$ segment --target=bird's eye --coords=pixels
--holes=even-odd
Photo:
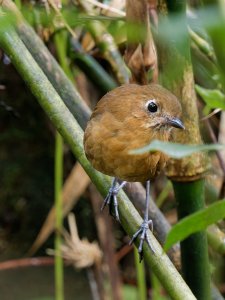
[[[153,113],[157,112],[158,108],[157,104],[153,101],[150,101],[147,106],[148,111],[152,113]]]

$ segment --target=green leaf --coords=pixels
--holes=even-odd
[[[189,216],[184,218],[175,225],[173,227],[170,231],[166,239],[166,241],[164,247],[165,251],[166,251],[173,245],[179,241],[181,241],[188,237],[188,236],[192,234],[203,230],[209,226],[210,225],[224,218],[225,216],[225,199],[223,199],[209,206],[208,207]]]
[[[164,142],[157,140],[153,140],[150,144],[141,148],[130,151],[130,154],[142,154],[148,152],[160,151],[168,155],[173,158],[178,159],[188,156],[196,152],[205,151],[210,151],[221,150],[225,149],[225,145],[221,144],[210,144],[190,145],[176,143]]]
[[[212,108],[212,109],[217,108],[224,109],[225,111],[225,95],[219,90],[215,89],[211,90],[212,89],[206,89],[201,87],[197,85],[195,85],[195,88],[197,92],[201,97],[208,107]]]

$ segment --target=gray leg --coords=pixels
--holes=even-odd
[[[152,251],[154,254],[154,251],[150,241],[149,240],[147,233],[147,231],[149,228],[150,226],[150,230],[153,231],[153,224],[152,220],[149,220],[148,217],[148,213],[150,198],[150,181],[147,181],[146,184],[146,199],[145,206],[144,219],[142,224],[138,231],[134,234],[130,242],[131,245],[140,234],[140,241],[138,249],[139,254],[140,258],[140,263],[143,258],[143,244],[145,240]]]
[[[110,189],[109,190],[108,194],[104,200],[103,204],[102,205],[101,210],[103,210],[107,204],[108,206],[109,204],[109,210],[111,215],[112,213],[112,206],[114,207],[115,217],[119,222],[119,219],[118,206],[117,195],[122,188],[126,185],[126,181],[122,181],[117,187],[117,183],[119,183],[119,181],[117,178],[113,178],[112,184]]]

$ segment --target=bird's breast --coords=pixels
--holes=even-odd
[[[93,120],[89,123],[84,135],[84,144],[86,155],[96,169],[105,174],[116,177],[122,180],[131,181],[138,181],[143,182],[153,178],[158,175],[158,174],[165,165],[167,158],[165,155],[159,152],[151,153],[146,153],[139,155],[130,154],[130,151],[144,146],[150,143],[153,138],[157,138],[155,134],[153,136],[149,129],[144,130],[139,127],[141,126],[129,126],[117,121],[110,122],[110,118],[108,117],[105,122],[97,122]],[[159,138],[164,138],[161,135]]]

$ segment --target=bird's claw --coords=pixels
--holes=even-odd
[[[143,245],[144,241],[146,241],[149,247],[152,251],[154,254],[155,252],[152,246],[147,234],[148,229],[150,228],[151,231],[153,231],[153,224],[152,220],[147,220],[142,223],[139,229],[133,236],[129,243],[130,246],[140,234],[140,241],[138,249],[139,257],[139,261],[141,262],[143,258]]]
[[[111,187],[102,205],[101,210],[103,210],[107,204],[109,207],[109,212],[111,216],[112,214],[112,204],[114,208],[115,216],[116,220],[120,221],[119,217],[118,206],[117,195],[120,189],[115,187]]]

